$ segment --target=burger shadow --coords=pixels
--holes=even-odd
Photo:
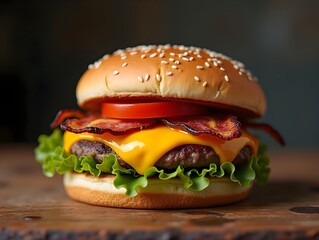
[[[301,204],[305,202],[313,202],[318,201],[319,197],[319,184],[316,184],[308,182],[286,181],[276,181],[272,181],[263,186],[255,185],[249,197],[245,200],[237,204],[243,206],[258,206],[281,205],[292,205]]]

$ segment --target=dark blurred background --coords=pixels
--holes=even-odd
[[[2,0],[0,6],[0,95],[1,107],[0,142],[36,142],[38,135],[42,133],[50,133],[49,125],[58,110],[64,108],[76,108],[75,89],[77,81],[88,65],[105,54],[121,48],[143,44],[163,44],[168,43],[190,45],[207,48],[223,53],[243,62],[258,77],[260,84],[264,87],[268,100],[268,110],[263,120],[272,124],[285,136],[289,147],[319,147],[319,28],[319,1],[315,0],[300,1],[282,0],[258,1],[252,0],[248,1],[228,0],[224,1],[184,0],[133,0],[129,1],[83,0],[28,1]],[[265,136],[261,136],[273,146],[279,146]]]

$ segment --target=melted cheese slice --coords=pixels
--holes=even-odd
[[[232,162],[243,147],[247,145],[252,148],[253,154],[257,154],[258,141],[255,137],[244,131],[241,137],[233,139],[229,141],[225,140],[206,134],[196,136],[184,131],[173,129],[166,126],[158,126],[158,127],[135,132],[134,133],[115,136],[109,133],[99,134],[82,133],[78,134],[66,131],[64,135],[64,147],[67,152],[70,152],[71,147],[76,141],[83,140],[98,141],[103,143],[113,149],[122,159],[136,170],[139,174],[143,174],[146,170],[152,166],[166,153],[176,147],[187,144],[197,144],[212,147],[219,156],[220,162]]]

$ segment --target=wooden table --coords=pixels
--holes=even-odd
[[[233,205],[212,208],[183,210],[137,210],[108,208],[88,205],[73,201],[67,197],[63,189],[61,175],[50,179],[43,176],[39,165],[35,162],[33,154],[33,145],[0,145],[0,239],[100,239],[186,239],[309,239],[319,239],[319,150],[292,150],[282,149],[270,153],[272,172],[269,184],[263,187],[256,186],[248,200]]]

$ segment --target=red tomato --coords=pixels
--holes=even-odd
[[[209,108],[205,106],[196,104],[179,102],[151,102],[149,103],[103,103],[102,105],[101,112],[104,117],[112,118],[129,119],[137,119],[154,118],[171,117],[186,116],[203,114],[208,112]]]

